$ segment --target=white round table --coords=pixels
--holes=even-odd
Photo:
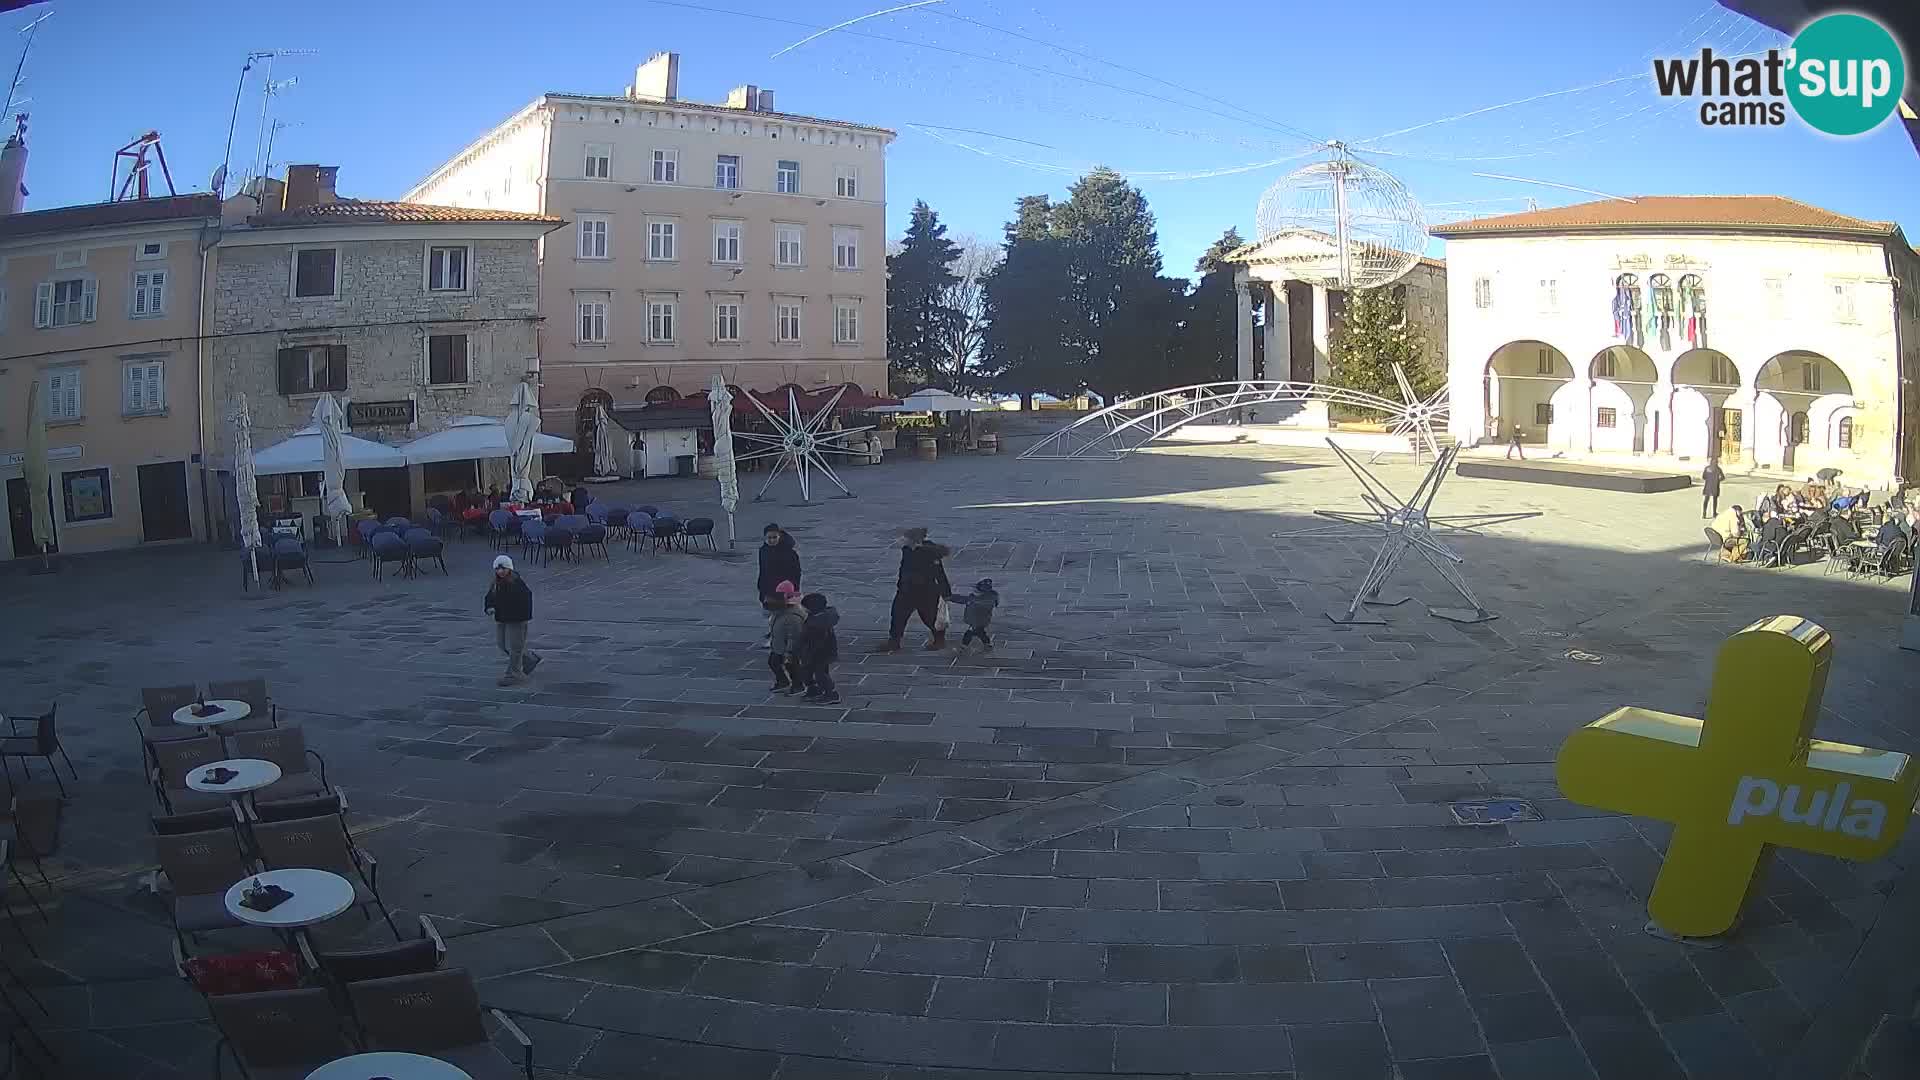
[[[308,1074],[306,1080],[370,1080],[377,1077],[385,1077],[394,1080],[473,1080],[467,1072],[439,1059],[414,1054],[393,1052],[374,1052],[338,1059],[324,1065]]]
[[[331,919],[350,908],[355,900],[354,887],[346,878],[327,871],[305,868],[269,871],[245,877],[228,889],[224,897],[225,908],[235,917],[248,924],[282,930],[302,928]],[[268,911],[257,911],[240,904],[244,892],[256,881],[262,885],[277,884],[294,895]]]
[[[270,761],[259,759],[226,759],[196,768],[188,774],[186,782],[188,788],[199,792],[230,795],[236,798],[268,786],[281,779],[282,772],[278,765]],[[226,768],[237,774],[225,783],[213,783],[210,778],[213,770]]]
[[[203,703],[217,710],[209,716],[198,716],[193,713],[197,703],[183,706],[175,710],[172,717],[175,724],[203,729],[246,718],[251,713],[251,707],[247,702],[229,699],[214,699]]]

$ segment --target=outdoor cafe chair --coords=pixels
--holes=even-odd
[[[438,563],[444,574],[449,574],[444,559],[445,541],[427,529],[416,526],[406,532],[404,539],[408,547],[411,558],[411,563],[417,572],[423,559],[429,559]]]
[[[16,734],[0,737],[0,768],[4,768],[9,788],[13,791],[11,760],[17,758],[21,761],[24,780],[31,781],[30,758],[39,757],[45,758],[63,798],[68,795],[54,759],[56,754],[66,762],[69,773],[78,781],[78,775],[58,736],[56,724],[57,702],[52,702],[46,713],[36,717],[7,717],[9,730],[17,731],[16,722],[29,719],[34,727],[30,734]]]
[[[603,557],[611,559],[607,549],[608,529],[607,525],[590,522],[575,533],[575,545],[579,550],[598,549]]]
[[[1704,562],[1716,562],[1721,561],[1727,549],[1726,541],[1718,531],[1710,527],[1705,527],[1703,531],[1707,542],[1707,546],[1701,557]]]
[[[447,513],[432,507],[428,507],[426,530],[435,537],[444,541],[454,539],[459,535],[458,522]]]
[[[373,519],[362,519],[353,524],[353,535],[357,537],[360,545],[367,556],[372,557],[372,537],[382,529],[381,523]]]
[[[275,573],[273,549],[265,544],[250,548],[242,552],[241,567],[241,579],[244,591],[250,591],[253,577],[256,570],[262,577],[268,577]]]
[[[534,1050],[532,1040],[505,1013],[497,1009],[482,1010],[471,973],[461,968],[449,968],[425,973],[359,981],[346,985],[353,1013],[370,1048],[427,1054],[459,1067],[478,1080],[501,1077],[509,1062],[488,1038],[484,1018],[488,1013],[518,1045],[523,1058],[512,1070],[534,1080]]]
[[[651,533],[655,550],[664,545],[670,552],[673,548],[677,537],[681,539],[684,548],[683,524],[679,520],[669,517],[656,517],[653,522]]]
[[[382,523],[385,527],[402,533],[413,525],[409,518],[402,516],[396,515],[388,518]]]
[[[255,866],[244,856],[237,833],[231,827],[192,833],[153,836],[157,857],[173,893],[171,911],[176,939],[184,946],[187,940],[200,932],[246,926],[225,905],[225,893],[235,883],[257,872]]]
[[[152,833],[157,836],[174,836],[223,828],[233,828],[237,819],[230,807],[173,814],[158,814],[150,816]]]
[[[281,770],[281,779],[255,792],[253,797],[256,804],[332,794],[326,779],[325,762],[319,753],[306,746],[303,730],[296,724],[267,731],[235,733],[224,737],[228,757],[271,761]]]
[[[543,530],[542,554],[544,563],[550,563],[556,555],[564,561],[572,561],[575,556],[575,545],[576,535],[573,529],[556,524]]]
[[[290,569],[298,569],[303,573],[309,586],[315,583],[306,546],[301,540],[291,537],[283,537],[273,541],[271,564],[273,583],[276,587],[289,581],[284,572]]]
[[[642,544],[650,541],[652,536],[653,518],[642,510],[633,510],[628,513],[625,520],[626,537],[629,551],[635,550]]]
[[[522,560],[534,558],[543,548],[548,527],[544,521],[525,519],[521,525],[520,530]]]
[[[221,1075],[223,1049],[248,1080],[301,1080],[321,1064],[355,1053],[346,1023],[329,992],[324,986],[248,993],[210,995],[206,1003],[221,1037],[214,1049],[215,1075]]]
[[[346,949],[320,950],[312,948],[305,937],[298,939],[299,948],[309,967],[340,988],[355,982],[427,973],[439,970],[445,962],[447,948],[437,929],[427,915],[417,915],[422,937],[368,947]]]
[[[259,857],[272,869],[310,868],[328,871],[344,878],[353,885],[356,904],[370,921],[370,908],[377,908],[398,941],[400,933],[377,889],[377,859],[353,843],[343,823],[336,815],[254,823],[250,831]]]
[[[249,706],[249,715],[239,720],[227,722],[217,726],[220,734],[270,730],[278,726],[277,705],[272,701],[264,678],[212,680],[207,685],[209,699],[241,700]]]
[[[637,511],[646,515],[651,518],[658,517],[660,514],[659,508],[651,505],[643,505],[635,508]]]
[[[41,860],[42,855],[51,853],[57,846],[59,804],[57,800],[31,800],[28,805],[28,817],[23,820],[19,796],[10,797],[5,820],[0,822],[0,842],[7,845],[0,860],[9,861],[16,867],[22,857],[32,863],[36,875],[51,895],[53,886]],[[42,813],[50,801],[52,814]]]
[[[488,531],[494,551],[504,551],[508,547],[518,519],[515,515],[505,510],[495,509],[488,514],[486,519]]]
[[[607,524],[611,507],[607,504],[600,502],[594,502],[587,506],[584,513],[590,522],[597,524]]]
[[[372,566],[373,576],[376,581],[381,580],[383,567],[389,563],[399,563],[402,573],[410,576],[412,554],[404,539],[398,534],[388,531],[374,533],[372,540]]]
[[[694,541],[704,539],[709,549],[714,549],[715,543],[714,539],[715,523],[713,519],[702,517],[698,517],[688,521],[684,528],[684,537],[683,546]]]
[[[176,724],[172,716],[179,708],[197,703],[199,696],[198,688],[190,685],[141,688],[142,707],[132,716],[136,731],[144,744],[197,738],[202,734],[200,728]],[[147,719],[143,725],[140,717],[144,714]]]
[[[222,794],[194,791],[186,786],[186,778],[193,770],[228,757],[220,739],[211,735],[204,735],[194,739],[150,744],[151,765],[150,778],[157,800],[170,813],[219,808],[229,806],[229,797]]]
[[[0,839],[0,871],[6,875],[0,878],[0,905],[6,908],[9,921],[30,952],[37,958],[38,954],[20,919],[9,894],[14,884],[18,886],[38,915],[43,924],[48,922],[46,912],[12,859],[12,839]],[[45,876],[43,870],[41,876],[44,882]]]

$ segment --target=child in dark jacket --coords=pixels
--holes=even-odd
[[[837,657],[837,635],[835,631],[839,617],[822,593],[809,593],[800,603],[807,614],[800,633],[798,647],[799,679],[806,687],[805,701],[826,705],[837,704],[841,701],[830,673],[831,664]]]
[[[795,655],[798,649],[801,628],[806,618],[797,601],[797,588],[791,581],[782,581],[776,586],[772,595],[766,598],[764,605],[769,614],[768,663],[774,677],[773,693],[798,694],[803,688],[799,678]]]
[[[971,595],[952,595],[947,598],[952,602],[964,605],[963,620],[967,627],[961,642],[962,651],[966,649],[976,636],[981,640],[984,650],[991,650],[992,644],[989,630],[994,610],[1000,601],[992,579],[982,579],[973,585],[974,591]]]

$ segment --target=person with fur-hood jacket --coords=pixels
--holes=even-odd
[[[803,688],[799,680],[796,655],[805,614],[800,607],[797,588],[791,581],[782,581],[775,588],[774,593],[763,602],[769,616],[768,665],[774,676],[773,692],[787,694],[799,693]]]
[[[908,619],[916,613],[932,634],[925,648],[930,651],[944,648],[946,632],[937,626],[940,606],[952,591],[943,560],[952,553],[946,546],[928,541],[928,530],[922,526],[904,530],[901,561],[891,613],[889,637],[879,652],[898,652]]]
[[[822,593],[809,593],[800,602],[807,615],[801,630],[796,657],[799,669],[798,680],[806,689],[804,701],[827,705],[838,704],[841,700],[830,673],[830,668],[838,653],[836,628],[840,617]]]

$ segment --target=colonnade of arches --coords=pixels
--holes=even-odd
[[[1771,466],[1796,475],[1842,464],[1856,454],[1854,389],[1844,370],[1831,357],[1805,350],[1784,350],[1755,364],[1712,349],[1696,348],[1678,354],[1665,370],[1649,353],[1630,345],[1608,346],[1576,363],[1556,347],[1538,340],[1517,340],[1492,352],[1483,375],[1484,441],[1508,442],[1518,430],[1523,445],[1554,451],[1669,455],[1695,461],[1717,458],[1729,464]]]

